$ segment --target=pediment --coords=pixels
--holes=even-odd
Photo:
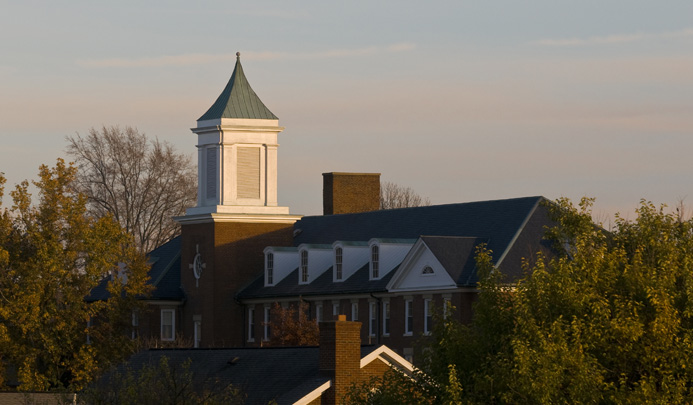
[[[456,283],[445,268],[438,259],[420,238],[404,259],[387,287],[389,292],[444,289],[457,288]]]

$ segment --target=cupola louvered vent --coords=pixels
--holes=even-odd
[[[260,148],[256,147],[240,147],[237,149],[238,169],[237,173],[238,189],[238,198],[260,199]]]

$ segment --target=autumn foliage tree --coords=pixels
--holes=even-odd
[[[299,303],[290,305],[285,308],[276,303],[272,307],[269,325],[271,332],[270,341],[270,345],[275,346],[317,346],[319,343],[319,329],[316,321],[308,317],[308,303],[302,301]]]
[[[38,191],[38,201],[34,203],[29,192],[29,184],[26,180],[10,192],[13,204],[10,208],[0,207],[0,363],[0,374],[4,374],[10,364],[16,371],[21,390],[80,389],[109,364],[128,354],[132,344],[124,330],[129,325],[131,312],[139,305],[136,297],[146,294],[146,260],[135,249],[131,238],[111,216],[96,217],[88,213],[86,197],[76,192],[74,186],[76,169],[59,159],[55,167],[41,166],[38,181],[33,182]],[[88,304],[84,299],[105,277],[109,277],[108,288],[112,299]],[[4,178],[0,175],[0,198],[3,193]]]
[[[197,189],[197,174],[189,156],[176,152],[172,145],[157,139],[150,140],[134,127],[103,126],[100,130],[92,128],[86,136],[77,135],[67,138],[68,144],[67,152],[74,159],[79,168],[74,183],[78,190],[88,197],[88,207],[91,213],[98,216],[112,215],[121,226],[134,236],[136,244],[145,254],[179,234],[179,227],[171,218],[184,214],[185,209],[195,205]]]
[[[447,403],[446,398],[457,397],[457,402],[474,404],[499,403],[610,403],[614,404],[653,403],[679,404],[693,401],[693,222],[643,201],[634,221],[618,218],[609,233],[592,222],[590,199],[583,199],[577,207],[564,198],[549,205],[557,225],[546,233],[554,243],[555,257],[539,257],[520,281],[510,283],[493,267],[490,252],[482,250],[477,257],[480,293],[471,325],[462,325],[451,318],[435,324],[430,348],[419,363],[430,380],[416,380],[440,403]]]

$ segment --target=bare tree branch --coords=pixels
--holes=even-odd
[[[388,209],[425,206],[431,205],[429,198],[421,196],[412,189],[392,182],[381,182],[380,195],[380,209]]]
[[[79,191],[88,197],[90,211],[97,216],[111,214],[127,232],[132,234],[142,252],[147,252],[164,243],[178,234],[179,228],[172,217],[184,214],[185,208],[195,205],[197,188],[195,168],[190,156],[177,152],[171,145],[158,139],[150,140],[134,127],[103,126],[100,130],[92,128],[86,136],[77,135],[67,138],[68,143],[67,152],[75,161],[79,168],[76,184]]]

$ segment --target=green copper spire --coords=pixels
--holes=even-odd
[[[244,74],[242,66],[240,62],[240,52],[236,52],[237,59],[233,73],[228,83],[220,95],[211,107],[197,120],[200,121],[225,118],[252,119],[267,119],[274,120],[278,119],[262,102],[250,86]]]

